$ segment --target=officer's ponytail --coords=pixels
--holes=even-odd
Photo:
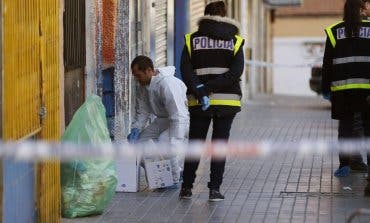
[[[346,35],[348,37],[355,37],[359,35],[359,32],[361,24],[362,18],[361,11],[365,6],[365,2],[366,4],[367,0],[346,0],[344,8],[344,19]]]

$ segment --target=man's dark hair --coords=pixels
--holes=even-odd
[[[153,61],[150,58],[146,56],[141,55],[134,58],[134,59],[131,64],[131,69],[136,65],[138,65],[138,69],[141,71],[145,71],[149,68],[151,68],[153,71],[154,69]]]
[[[222,1],[216,1],[218,2],[213,2],[208,4],[205,9],[204,14],[204,15],[217,16],[225,17],[227,13],[227,9],[226,4]]]

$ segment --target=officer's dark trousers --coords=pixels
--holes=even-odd
[[[235,116],[235,114],[225,116],[219,116],[209,117],[193,115],[190,116],[190,123],[189,140],[205,140],[212,119],[213,123],[213,127],[212,140],[228,140],[232,123]],[[223,176],[225,167],[226,157],[225,158],[211,159],[211,166],[210,181],[208,184],[208,188],[213,189],[219,189],[221,185],[223,180]],[[200,159],[190,159],[186,158],[185,161],[183,176],[183,181],[182,188],[192,188],[196,175],[195,173],[198,167]]]
[[[338,136],[339,140],[342,139],[353,139],[365,137],[370,137],[370,114],[364,113],[356,113],[351,117],[347,119],[339,120]],[[362,155],[358,152],[349,154],[347,153],[340,152],[339,155],[340,167],[347,166],[357,162],[363,162]],[[370,153],[367,153],[367,162],[370,163]]]

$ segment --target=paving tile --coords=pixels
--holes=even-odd
[[[366,182],[364,174],[354,174],[344,179],[337,179],[332,175],[338,165],[337,153],[323,154],[311,154],[303,156],[292,151],[284,154],[276,153],[267,157],[256,157],[245,159],[229,157],[226,164],[224,179],[221,191],[225,193],[226,198],[224,202],[208,203],[209,158],[202,158],[193,190],[195,196],[189,201],[178,201],[178,190],[163,190],[152,192],[145,190],[138,193],[117,193],[104,215],[94,217],[77,219],[63,219],[62,223],[92,223],[97,222],[112,223],[151,222],[155,223],[204,222],[212,223],[261,222],[309,222],[330,223],[344,222],[351,213],[359,208],[370,208],[370,199],[361,196]],[[257,96],[255,100],[247,102],[246,107],[236,117],[231,133],[231,140],[261,140],[297,142],[303,139],[326,139],[335,140],[337,136],[337,122],[330,119],[330,112],[327,103],[317,98],[277,96],[271,97]],[[367,222],[368,218],[361,216],[356,218],[356,222]],[[352,192],[343,191],[343,185],[352,187]],[[141,187],[145,188],[145,177],[141,176]]]

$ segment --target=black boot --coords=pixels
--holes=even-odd
[[[191,199],[192,197],[192,192],[190,188],[182,188],[179,195],[179,199]]]
[[[368,182],[367,185],[364,190],[364,196],[366,197],[370,197],[370,182]]]
[[[209,201],[215,202],[217,201],[221,201],[225,199],[225,197],[221,194],[219,190],[215,189],[210,189],[209,196]]]

